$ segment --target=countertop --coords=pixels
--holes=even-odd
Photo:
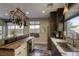
[[[62,42],[67,43],[66,40],[53,38],[51,36],[51,39],[54,44],[58,50],[61,54],[63,56],[78,56],[79,54],[79,52],[74,52],[76,51],[71,52],[67,51],[69,52],[63,50],[60,45],[57,44],[57,42]]]
[[[21,46],[24,42],[32,39],[33,38],[35,37],[29,37],[21,40],[20,40],[7,44],[2,45],[1,44],[0,49],[13,49],[14,50]]]

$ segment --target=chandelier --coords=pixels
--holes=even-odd
[[[9,15],[10,17],[10,21],[15,24],[19,25],[21,27],[22,26],[26,26],[26,22],[28,18],[29,19],[23,11],[22,12],[20,8],[16,8],[15,10],[10,11]]]

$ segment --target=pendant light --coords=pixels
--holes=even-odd
[[[64,9],[63,14],[66,14],[68,11],[68,4],[66,2],[64,5]]]

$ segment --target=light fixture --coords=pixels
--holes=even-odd
[[[53,7],[53,3],[48,3],[47,6],[47,8],[51,7],[49,8]]]
[[[10,14],[6,13],[4,15],[6,16]]]
[[[64,4],[64,9],[63,14],[66,14],[68,11],[68,4]]]
[[[26,21],[28,18],[24,12],[19,8],[15,8],[17,9],[10,11],[9,15],[10,17],[10,21],[11,21],[16,24],[17,24],[21,27],[22,26],[27,26]]]
[[[45,12],[43,9],[42,13],[44,14]]]
[[[29,12],[26,12],[26,14],[29,14]]]

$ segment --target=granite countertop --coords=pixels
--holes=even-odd
[[[0,49],[7,49],[14,50],[21,46],[23,43],[27,41],[32,39],[34,37],[29,37],[22,40],[19,40],[8,44],[4,44],[0,46]]]
[[[58,50],[61,54],[63,56],[78,56],[79,54],[79,52],[69,51],[64,51],[60,45],[56,43],[60,42],[63,43],[67,43],[66,40],[59,39],[53,38],[51,36],[51,39],[54,44]],[[65,46],[65,48],[66,48],[66,47]]]

